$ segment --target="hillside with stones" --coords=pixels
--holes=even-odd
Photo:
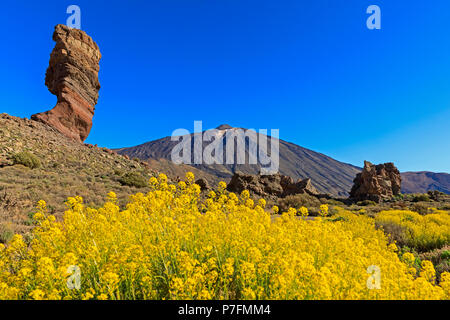
[[[0,236],[14,232],[26,232],[30,227],[31,216],[35,211],[36,203],[40,200],[45,200],[51,213],[55,213],[56,217],[61,217],[66,207],[65,202],[68,197],[82,196],[85,203],[95,207],[103,204],[109,191],[113,191],[117,194],[120,206],[125,204],[131,194],[148,191],[146,185],[149,178],[162,172],[167,173],[170,180],[176,180],[178,175],[182,177],[188,171],[193,171],[191,167],[181,166],[176,166],[171,163],[161,163],[157,162],[149,164],[137,159],[132,160],[125,156],[119,155],[109,149],[80,143],[68,138],[55,129],[37,121],[15,117],[5,114],[0,114]],[[203,174],[195,169],[194,173],[200,178]]]

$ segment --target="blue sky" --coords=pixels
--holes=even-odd
[[[0,14],[1,46],[0,111],[22,117],[46,110],[56,105],[56,97],[49,93],[44,83],[45,72],[54,43],[51,38],[54,25],[67,22],[66,7],[71,4],[80,5],[82,15],[82,27],[98,44],[103,55],[99,77],[102,87],[91,134],[86,142],[112,148],[135,145],[169,135],[177,128],[193,129],[193,120],[202,120],[205,129],[213,128],[223,123],[248,128],[280,128],[280,138],[331,156],[339,160],[361,166],[365,159],[376,163],[392,161],[403,171],[427,171],[450,172],[450,0],[423,1],[341,0],[290,1],[216,0],[74,1],[16,1],[3,4]],[[366,29],[366,8],[373,3],[381,7],[382,30]]]

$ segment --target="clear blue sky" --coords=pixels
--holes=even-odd
[[[450,0],[421,1],[417,0],[317,0],[311,1],[215,0],[75,1],[12,1],[3,4],[0,10],[1,50],[0,111],[22,117],[54,107],[56,99],[44,85],[45,72],[54,43],[51,38],[54,25],[67,22],[66,7],[71,4],[80,5],[82,13],[82,28],[99,44],[102,54],[100,80],[102,87],[92,130],[87,142],[109,147],[131,146],[169,135],[176,128],[193,129],[193,120],[203,120],[205,130],[224,123],[247,128],[280,128],[280,138],[329,155],[339,160],[361,166],[365,159],[376,163],[394,161],[402,171],[428,171],[450,172]],[[373,3],[379,5],[382,13],[382,30],[366,29],[366,8]]]

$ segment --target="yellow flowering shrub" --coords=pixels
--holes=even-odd
[[[396,230],[400,229],[399,233],[402,241],[408,246],[417,248],[421,250],[428,250],[442,247],[446,244],[450,243],[450,216],[449,212],[441,210],[435,210],[433,214],[421,215],[415,212],[403,210],[390,210],[388,211],[381,211],[375,218],[377,225],[381,226],[389,233],[390,230]]]
[[[119,209],[114,193],[109,193],[105,205],[98,209],[86,207],[80,197],[69,198],[63,221],[57,221],[48,213],[44,202],[40,203],[32,242],[28,247],[20,236],[15,236],[8,245],[0,247],[0,299],[275,299],[449,299],[450,276],[444,272],[440,286],[434,285],[432,265],[425,263],[422,273],[418,278],[410,272],[407,264],[398,258],[395,245],[390,245],[382,231],[376,229],[373,219],[356,215],[344,210],[338,211],[342,219],[336,221],[323,217],[310,220],[297,218],[295,208],[276,217],[270,214],[278,209],[265,210],[266,201],[254,202],[244,190],[239,198],[233,193],[226,193],[223,187],[200,204],[200,187],[194,183],[194,176],[190,172],[183,183],[168,185],[165,175],[150,180],[152,190],[146,194],[139,193],[132,196],[124,211]],[[367,269],[375,265],[380,271],[380,289],[369,289],[368,284],[373,282]],[[76,288],[77,280],[69,270],[79,270],[80,287]]]
[[[304,217],[308,216],[308,209],[305,207],[303,206],[299,208],[299,212],[302,217]]]
[[[327,204],[322,204],[324,205],[320,205],[319,210],[319,215],[323,217],[327,216],[328,214],[329,208]]]

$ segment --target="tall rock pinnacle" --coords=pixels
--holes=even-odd
[[[54,128],[71,139],[82,142],[87,138],[92,126],[92,121],[100,87],[98,79],[99,65],[101,54],[97,44],[85,32],[59,24],[55,28],[53,39],[56,44],[50,56],[49,66],[46,72],[45,83],[51,93],[57,96],[57,105],[49,111],[32,115],[31,119],[42,122]]]

